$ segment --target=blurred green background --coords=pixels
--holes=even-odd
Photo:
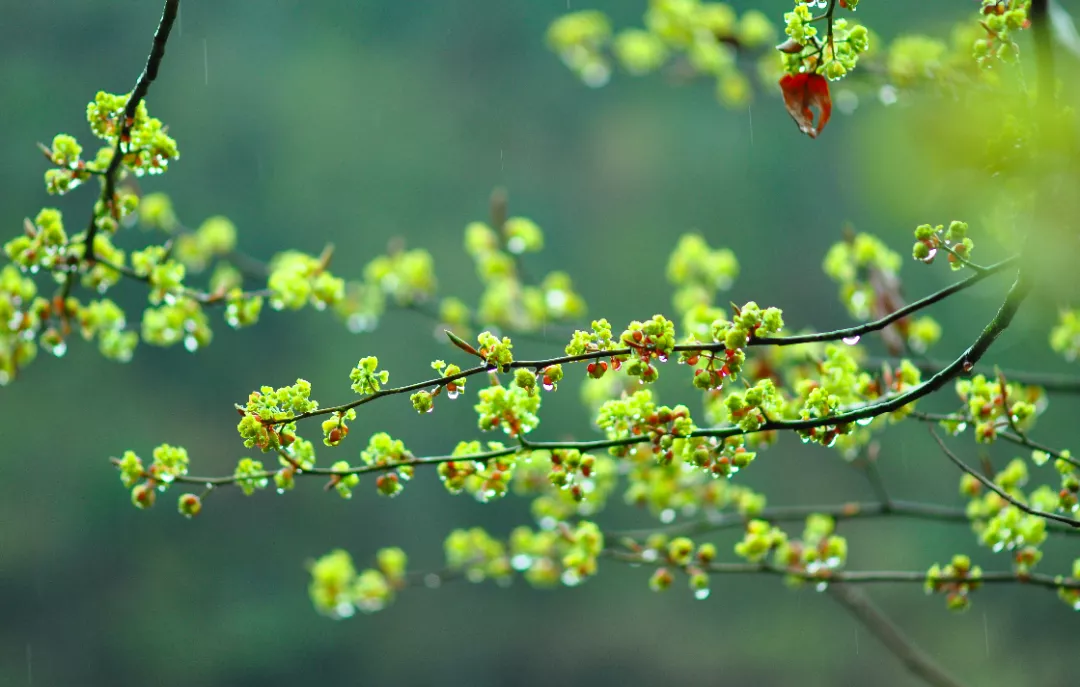
[[[161,441],[188,446],[196,474],[226,474],[243,453],[231,404],[258,386],[308,378],[324,405],[349,398],[347,372],[362,355],[376,355],[399,382],[422,378],[430,358],[451,356],[419,315],[391,312],[374,334],[351,335],[329,315],[267,315],[257,327],[237,333],[218,323],[214,344],[197,354],[140,347],[133,362],[119,367],[77,343],[62,361],[43,357],[0,397],[0,685],[123,685],[512,684],[916,685],[895,659],[825,595],[785,589],[777,579],[719,578],[703,603],[680,587],[660,596],[647,590],[648,571],[602,561],[600,577],[579,588],[551,591],[464,584],[407,591],[385,612],[336,623],[316,615],[307,599],[305,561],[340,545],[364,566],[379,546],[402,545],[418,568],[439,568],[442,538],[453,528],[482,525],[501,535],[528,519],[527,503],[513,498],[486,506],[446,494],[432,472],[425,472],[394,502],[377,497],[370,479],[348,503],[305,481],[288,497],[216,492],[196,521],[179,518],[170,496],[148,513],[134,510],[107,459],[129,447],[144,454]],[[837,115],[818,141],[803,137],[771,94],[738,112],[721,109],[706,83],[677,88],[660,77],[637,80],[621,75],[596,92],[578,82],[542,44],[547,23],[580,0],[277,1],[185,4],[148,104],[179,142],[183,157],[161,178],[144,181],[143,188],[169,192],[185,224],[224,213],[241,229],[241,249],[264,258],[290,247],[317,253],[328,240],[336,243],[335,273],[352,278],[396,236],[436,254],[442,291],[473,299],[480,291],[461,246],[464,224],[485,217],[492,187],[508,188],[511,213],[530,216],[547,231],[547,250],[527,261],[533,273],[566,268],[597,315],[618,324],[670,309],[663,261],[679,234],[690,229],[736,251],[744,270],[730,297],[783,307],[789,325],[831,328],[850,323],[819,264],[846,220],[907,253],[915,224],[947,222],[974,204],[894,151],[918,145],[917,135],[894,125],[919,103],[884,108],[864,92],[854,116]],[[77,227],[89,211],[92,189],[49,199],[40,180],[45,166],[34,144],[62,131],[89,139],[83,111],[96,90],[128,91],[145,59],[161,3],[144,0],[4,2],[0,4],[0,223],[9,237],[43,205],[58,204]],[[971,685],[1063,685],[1075,682],[1077,616],[1044,590],[998,587],[978,592],[972,611],[958,616],[913,585],[874,587],[870,593],[918,643]],[[772,506],[874,498],[862,476],[832,452],[785,438],[738,479],[767,493]],[[920,569],[965,551],[989,569],[1006,569],[1008,559],[979,549],[966,526],[878,521],[848,524],[852,569]],[[917,427],[888,431],[880,463],[895,496],[960,505],[956,474]],[[420,420],[403,399],[367,406],[352,428],[359,438],[384,428],[419,454],[445,453],[458,439],[476,436],[470,404],[445,405]],[[1048,371],[1068,369],[1050,356],[1045,333],[1060,303],[1048,298],[1032,303],[994,350],[990,361]],[[944,32],[974,4],[864,2],[860,17],[887,37],[913,28]],[[997,279],[934,311],[947,330],[936,356],[954,357],[988,320],[1005,289]],[[546,402],[539,437],[592,436],[572,384]],[[1056,398],[1038,438],[1066,445],[1076,403]],[[905,265],[909,296],[925,294],[950,280],[947,270]],[[639,22],[645,1],[594,0],[622,26]],[[615,503],[599,519],[605,528],[647,525],[648,515]],[[1078,547],[1057,538],[1047,546],[1046,571],[1065,571]],[[564,343],[521,342],[522,356],[552,356]],[[743,3],[778,18],[790,3]],[[1015,453],[1003,445],[988,452],[999,466]],[[984,241],[981,259],[1004,254]],[[127,285],[133,304],[143,287]]]

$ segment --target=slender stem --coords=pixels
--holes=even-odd
[[[848,585],[833,585],[828,588],[828,593],[884,645],[886,649],[902,662],[909,671],[933,687],[963,687],[963,684],[951,676],[928,655],[908,638],[892,620],[873,604],[868,595],[856,587]]]
[[[1013,497],[988,478],[971,468],[956,456],[945,444],[938,434],[931,429],[930,432],[946,457],[964,472],[976,478],[979,482],[1015,507],[1028,514],[1062,523],[1074,528],[1080,528],[1080,520],[1033,508]]]
[[[964,279],[903,307],[879,319],[857,326],[820,333],[786,337],[756,338],[751,340],[751,345],[788,345],[834,341],[858,337],[883,329],[894,322],[947,298],[956,293],[971,287],[985,279],[1003,271],[1017,262],[1018,257],[1011,257],[984,268],[982,272],[977,272]]]
[[[1036,441],[1032,440],[1025,435],[1019,435],[1004,431],[998,430],[996,436],[1012,443],[1045,453],[1056,459],[1062,460],[1077,468],[1080,468],[1080,460],[1061,451]]]
[[[758,431],[769,431],[775,429],[804,429],[858,420],[894,410],[938,388],[954,376],[965,364],[974,364],[1011,320],[1019,303],[1027,293],[1027,283],[1018,281],[995,321],[960,359],[941,370],[924,385],[926,389],[920,393],[921,386],[886,403],[871,404],[849,414],[850,418],[816,419],[803,421],[771,422]],[[782,346],[848,339],[883,329],[893,322],[976,284],[989,276],[999,273],[1012,264],[1017,258],[1008,258],[986,269],[879,319],[862,325],[814,334],[779,337],[751,338],[749,346]],[[446,377],[438,377],[401,387],[385,389],[344,404],[326,407],[305,413],[274,419],[272,424],[285,424],[312,417],[343,412],[383,397],[444,386],[448,383],[495,370],[493,365],[483,364]],[[551,365],[573,363],[632,355],[634,350],[627,347],[545,359],[513,361],[508,367],[539,370]],[[723,342],[676,345],[673,352],[700,352],[725,350]],[[731,436],[748,432],[732,428],[721,430],[703,430],[694,436]],[[637,443],[647,439],[642,437],[627,441],[586,443],[587,448],[602,448]],[[573,448],[577,446],[549,444],[547,448]],[[865,413],[869,408],[880,409]],[[1000,328],[995,324],[1001,318]]]
[[[750,519],[758,519],[774,523],[804,521],[808,516],[816,514],[826,515],[837,521],[897,517],[957,524],[969,524],[973,522],[964,509],[937,504],[899,500],[891,500],[887,502],[850,502],[846,503],[771,507],[754,514],[728,512],[711,514],[699,520],[657,527],[608,532],[605,536],[614,539],[642,540],[653,534],[663,534],[669,536],[692,536],[729,529],[742,529]],[[1080,535],[1079,530],[1054,523],[1048,523],[1047,528],[1050,532],[1069,535]]]
[[[835,584],[925,584],[927,580],[927,571],[865,571],[823,570],[812,573],[802,569],[780,567],[765,563],[737,562],[720,562],[705,564],[695,563],[701,569],[710,573],[731,575],[762,574],[788,577],[814,583]],[[944,584],[972,583],[987,584],[1001,584],[1016,583],[1056,590],[1061,589],[1080,589],[1080,580],[1040,573],[1018,573],[1007,571],[984,572],[978,577],[939,577],[935,580]],[[649,565],[663,565],[664,563],[638,553],[606,548],[602,553],[605,557],[627,563]]]
[[[1080,392],[1080,377],[1047,373],[1003,369],[1002,373],[1011,381],[1028,386],[1038,386],[1048,393],[1076,394]],[[911,360],[910,362],[924,374],[935,374],[948,364],[944,361],[924,360]],[[869,357],[865,362],[867,367],[875,367],[884,364],[895,364],[900,358],[882,357]],[[993,371],[975,366],[969,374],[982,374],[986,376],[993,375]]]

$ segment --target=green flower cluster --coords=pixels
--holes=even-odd
[[[711,437],[697,437],[680,442],[682,447],[682,459],[685,463],[696,466],[716,478],[728,478],[748,466],[756,457],[756,452],[746,450],[744,437],[738,436],[721,440]]]
[[[6,265],[0,271],[0,387],[5,386],[14,379],[19,369],[33,361],[37,353],[35,335],[40,329],[42,320],[48,318],[51,307],[47,300],[37,295],[37,287],[31,278],[22,276],[17,268],[12,265]]]
[[[1080,352],[1080,310],[1060,310],[1057,323],[1050,332],[1050,345],[1053,350],[1070,362],[1076,360]]]
[[[1074,610],[1080,611],[1080,589],[1076,589],[1058,588],[1058,596],[1062,601],[1070,606]],[[1072,568],[1071,581],[1080,581],[1080,558],[1074,560]]]
[[[296,251],[287,251],[274,257],[270,265],[270,274],[267,281],[270,294],[270,306],[276,310],[297,310],[309,303],[318,310],[339,304],[345,297],[345,282],[327,271],[325,260]]]
[[[1002,377],[990,381],[983,375],[977,375],[968,380],[959,380],[956,384],[956,392],[965,405],[968,417],[973,421],[976,442],[989,443],[996,439],[998,431],[1009,428],[1025,433],[1033,427],[1036,417],[1046,406],[1045,392],[1039,387],[1025,387],[1019,384],[1008,382]],[[965,427],[954,427],[955,434]]]
[[[818,579],[817,587],[819,591],[823,590],[832,572],[836,571],[843,567],[847,559],[847,543],[845,538],[835,534],[835,522],[830,516],[819,514],[814,514],[807,517],[802,540],[784,539],[777,545],[774,560],[776,565],[805,575],[787,575],[785,582],[792,586],[800,586],[806,582],[805,574]]]
[[[351,617],[358,610],[364,613],[372,613],[383,609],[393,601],[397,592],[406,587],[407,556],[399,547],[379,549],[376,555],[376,566],[357,573],[351,557],[346,551],[339,549],[332,551],[310,564],[311,581],[309,585],[309,595],[317,611],[332,618],[341,619]]]
[[[683,572],[687,575],[689,586],[696,599],[701,600],[708,598],[710,591],[710,581],[705,568],[716,558],[717,552],[715,545],[708,542],[697,545],[688,537],[678,537],[670,539],[662,534],[656,534],[649,537],[643,546],[633,545],[642,559],[649,562],[658,562],[663,564],[654,571],[649,580],[649,589],[659,592],[668,590],[674,582],[673,568]]]
[[[618,466],[611,457],[604,455],[581,454],[578,450],[529,451],[518,459],[512,485],[515,495],[533,497],[531,508],[534,517],[546,530],[554,527],[556,523],[565,521],[574,516],[589,517],[601,511],[618,482]]]
[[[972,566],[970,558],[965,555],[954,555],[951,562],[943,567],[936,563],[928,570],[925,585],[926,594],[944,594],[946,599],[946,605],[949,610],[960,612],[968,609],[971,603],[970,594],[981,586],[982,569],[978,566]]]
[[[81,334],[86,341],[97,337],[99,350],[105,358],[119,362],[127,362],[132,358],[134,349],[138,342],[138,333],[126,329],[126,320],[124,311],[112,301],[108,299],[89,302],[85,307],[78,310],[78,319]]]
[[[66,267],[68,262],[69,240],[64,228],[61,211],[51,208],[45,208],[40,211],[33,222],[26,221],[24,234],[16,237],[5,244],[4,249],[6,256],[25,273],[36,274],[40,269],[50,272]]]
[[[443,544],[448,570],[462,573],[469,582],[477,583],[490,579],[503,583],[509,583],[513,570],[511,566],[506,545],[493,537],[481,528],[477,527],[468,530],[460,529],[452,531]]]
[[[236,226],[225,216],[214,216],[205,220],[196,230],[179,234],[175,239],[174,252],[177,259],[193,272],[202,272],[215,258],[226,256],[234,250],[236,245]],[[140,215],[145,223],[146,213],[140,210]],[[145,204],[144,199],[140,205]]]
[[[747,462],[749,452],[739,452],[740,443],[736,440],[724,443],[723,447],[709,447],[715,454],[712,468],[696,464],[695,459],[696,440],[675,440],[674,457],[669,463],[658,460],[652,450],[637,447],[625,453],[622,460],[630,464],[624,498],[628,504],[647,508],[664,523],[672,522],[679,514],[690,516],[701,511],[713,512],[730,506],[743,516],[752,517],[763,509],[766,501],[764,496],[746,488],[715,477],[721,476],[712,469],[718,464],[724,469],[723,458],[729,458],[731,471],[735,464]]]
[[[507,337],[500,339],[489,331],[484,331],[478,337],[479,346],[477,353],[483,362],[504,372],[508,371],[513,360],[511,340]]]
[[[728,106],[744,105],[751,96],[751,86],[736,64],[736,50],[757,51],[772,42],[776,34],[772,23],[758,10],[748,10],[739,17],[728,3],[693,0],[651,0],[645,13],[642,28],[629,28],[614,34],[607,15],[590,10],[569,13],[555,20],[548,30],[547,41],[550,47],[587,86],[598,87],[608,83],[612,69],[610,52],[627,73],[637,76],[653,73],[679,57],[695,74],[714,79],[718,98]]]
[[[156,499],[156,492],[163,491],[179,477],[187,475],[189,459],[185,448],[162,444],[153,450],[153,460],[147,469],[141,459],[132,451],[126,451],[120,459],[113,459],[119,470],[121,481],[125,487],[131,489],[131,501],[137,508],[144,509],[151,507]]]
[[[538,587],[550,587],[560,582],[566,586],[576,586],[597,573],[597,559],[604,547],[604,537],[598,526],[592,522],[582,519],[573,528],[566,524],[555,530],[533,531],[526,527],[518,527],[511,533],[509,544],[511,565],[514,570],[523,573],[529,583]]]
[[[915,230],[916,243],[913,248],[913,258],[928,264],[932,263],[939,251],[945,251],[948,255],[948,260],[952,269],[957,270],[962,269],[970,264],[968,260],[975,243],[967,236],[968,226],[966,222],[952,221],[947,229],[942,225],[933,226],[926,224],[918,226]]]
[[[318,408],[318,403],[310,398],[311,384],[305,380],[299,378],[294,385],[275,389],[267,385],[250,394],[247,403],[243,406],[236,406],[243,417],[237,428],[247,448],[257,447],[266,452],[281,447],[295,431],[295,422],[284,422],[298,415],[313,411]]]
[[[316,459],[314,446],[311,442],[293,434],[281,433],[281,440],[282,448],[278,450],[280,468],[274,475],[274,479],[279,495],[295,487],[295,476],[299,473],[314,467]]]
[[[819,5],[815,0],[796,3],[793,10],[784,15],[786,40],[777,48],[782,56],[785,72],[789,74],[812,73],[822,74],[830,80],[839,80],[856,67],[860,56],[869,50],[871,42],[869,31],[865,26],[851,22],[845,18],[837,18],[830,22],[831,35],[821,37],[815,24],[824,20],[825,15],[814,15],[811,8]],[[855,11],[854,4],[844,2],[850,10]]]
[[[1015,33],[1030,26],[1029,12],[1031,4],[1030,0],[982,0],[982,19],[980,23],[985,30],[986,36],[974,42],[974,54],[980,66],[991,66],[995,60],[1003,62],[1015,62],[1020,55],[1020,48],[1016,41]]]
[[[94,135],[114,146],[119,137],[123,165],[137,176],[145,174],[160,174],[166,170],[170,161],[180,158],[176,143],[166,132],[166,128],[159,119],[149,117],[145,100],[139,102],[132,120],[125,121],[124,113],[130,94],[116,95],[98,91],[93,102],[87,106],[87,118]]]
[[[376,479],[376,486],[379,493],[385,496],[394,497],[403,490],[403,482],[409,481],[414,474],[412,465],[402,465],[413,458],[412,454],[408,452],[402,441],[393,439],[390,435],[384,432],[375,433],[370,439],[367,448],[362,451],[361,457],[366,466],[389,467],[397,466],[395,470],[384,472]]]
[[[574,289],[570,276],[560,271],[548,273],[538,286],[524,284],[519,273],[519,255],[543,249],[543,233],[536,223],[525,217],[510,217],[495,229],[483,222],[472,222],[465,228],[465,249],[475,263],[477,275],[484,288],[479,304],[477,315],[480,322],[486,325],[519,331],[536,331],[549,322],[579,318],[585,314],[585,301]],[[458,306],[457,318],[462,321],[467,312]],[[445,322],[452,323],[452,319],[446,317]],[[463,331],[468,328],[457,327]]]
[[[464,491],[473,495],[479,502],[484,503],[504,496],[514,475],[518,459],[512,454],[485,461],[472,459],[484,452],[480,441],[461,441],[455,448],[450,456],[461,459],[440,463],[437,472],[446,489],[454,495]],[[500,442],[487,442],[487,451],[501,451],[506,447]]]
[[[323,444],[329,446],[337,446],[347,436],[349,429],[346,423],[355,419],[356,415],[355,409],[351,408],[343,412],[339,411],[332,413],[331,417],[321,423],[321,427],[323,434]]]
[[[148,308],[144,311],[141,328],[142,339],[148,344],[167,347],[183,341],[184,348],[189,352],[194,353],[211,342],[213,334],[207,317],[200,303],[192,298],[180,297],[157,308]]]
[[[252,495],[255,491],[266,488],[270,482],[262,461],[244,457],[239,460],[233,475],[236,484],[246,496]]]
[[[763,310],[752,300],[741,307],[733,306],[734,314],[731,320],[721,317],[714,320],[710,327],[710,336],[713,342],[724,344],[724,352],[720,354],[704,351],[690,351],[681,353],[681,362],[696,367],[694,375],[694,387],[703,390],[719,390],[729,381],[737,379],[746,359],[745,349],[754,338],[768,337],[778,334],[784,326],[781,310],[771,307]]]
[[[772,379],[767,378],[758,381],[751,387],[742,392],[733,392],[727,395],[724,402],[731,422],[735,424],[741,429],[748,432],[755,432],[761,429],[767,423],[770,418],[780,416],[783,411],[783,400],[778,392]]]
[[[674,323],[658,313],[652,318],[644,322],[633,320],[620,336],[620,343],[634,352],[624,371],[627,375],[638,378],[641,383],[653,383],[659,378],[659,370],[651,362],[654,358],[660,362],[666,362],[673,354],[676,341]]]
[[[351,388],[356,393],[362,395],[371,395],[379,392],[382,386],[388,382],[390,372],[383,370],[378,370],[378,358],[373,356],[361,358],[356,366],[350,373]]]
[[[877,295],[872,281],[869,277],[872,272],[878,273],[883,281],[895,283],[901,263],[901,257],[873,235],[860,233],[850,240],[838,242],[828,250],[822,267],[829,277],[840,285],[840,300],[856,320],[869,320],[873,312],[873,308]]]
[[[648,418],[656,412],[656,406],[651,391],[647,389],[637,389],[633,393],[605,402],[600,408],[596,417],[596,425],[604,431],[608,440],[621,440],[640,435],[645,431],[644,418]],[[620,445],[609,449],[610,453],[618,457],[625,456],[630,452],[630,446]]]
[[[1015,568],[1019,573],[1028,573],[1043,556],[1039,548],[1046,538],[1046,519],[1026,513],[995,492],[989,491],[983,494],[981,483],[971,475],[965,474],[960,483],[961,494],[970,498],[966,511],[981,544],[996,552],[1007,551],[1012,554]],[[1017,502],[1027,504],[1039,510],[1051,511],[1058,507],[1058,495],[1048,487],[1043,486],[1026,495],[1023,489],[1029,478],[1026,462],[1018,458],[1011,461],[1006,468],[994,477],[994,483]]]
[[[428,251],[420,249],[395,251],[375,258],[366,265],[363,272],[366,284],[376,289],[384,296],[403,306],[426,301],[434,295],[437,285],[432,256]]]
[[[784,545],[787,540],[787,535],[779,528],[763,520],[754,519],[748,522],[743,538],[735,546],[734,550],[735,554],[751,563],[763,563],[770,553]]]
[[[539,425],[538,411],[540,406],[540,395],[534,390],[526,390],[516,385],[505,387],[499,384],[482,388],[478,394],[478,403],[473,407],[478,415],[478,426],[483,431],[490,431],[500,426],[507,435],[515,437],[529,433]]]

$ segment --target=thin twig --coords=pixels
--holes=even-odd
[[[979,482],[1015,507],[1028,514],[1062,523],[1074,528],[1080,528],[1080,521],[1069,517],[1033,508],[1013,497],[988,478],[971,468],[954,454],[945,444],[935,431],[931,428],[930,433],[938,444],[945,455],[964,472],[976,478]]]

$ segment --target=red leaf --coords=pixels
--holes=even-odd
[[[782,77],[780,83],[786,108],[803,133],[814,139],[823,130],[831,115],[831,100],[827,80],[821,75],[814,73],[801,73]],[[816,124],[813,108],[817,109],[818,118]]]

